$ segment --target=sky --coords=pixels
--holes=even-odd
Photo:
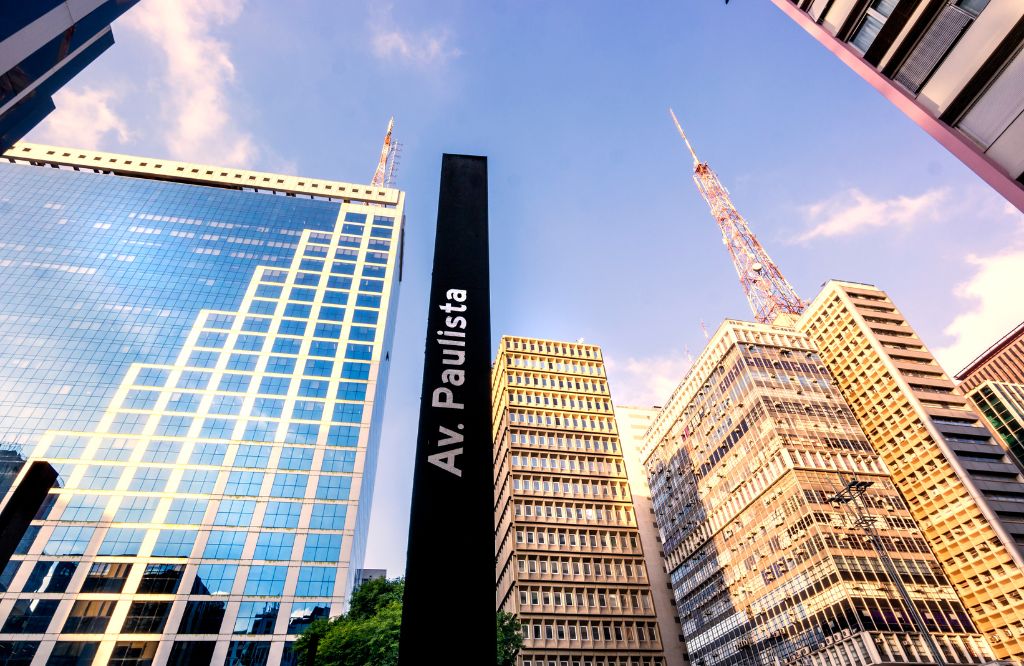
[[[331,2],[327,0],[143,0],[114,24],[116,44],[54,98],[58,110],[26,138],[31,141],[365,183],[373,174],[388,117],[396,116],[396,138],[404,145],[397,185],[407,192],[405,269],[365,567],[403,573],[441,153],[488,155],[493,342],[503,333],[602,344],[616,404],[652,405],[667,398],[705,342],[701,321],[711,333],[724,318],[752,318],[717,228],[690,177],[693,165],[666,112],[672,105],[700,156],[716,170],[738,207],[796,290],[808,301],[830,277],[872,283],[886,290],[951,374],[1024,318],[1024,217],[766,0],[628,3],[513,1]]]

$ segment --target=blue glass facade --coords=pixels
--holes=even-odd
[[[397,293],[401,207],[368,200],[323,200],[21,164],[0,164],[0,397],[0,438],[53,463],[62,481],[0,579],[0,658],[36,663],[184,664],[209,653],[212,663],[262,664],[287,659],[284,646],[314,619],[341,613],[364,548]]]

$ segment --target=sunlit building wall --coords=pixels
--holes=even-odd
[[[681,666],[686,663],[685,647],[666,566],[645,467],[641,458],[644,445],[644,435],[661,409],[656,407],[646,408],[620,405],[615,407],[615,414],[620,437],[623,458],[631,491],[633,505],[651,587],[653,601],[665,650],[666,666]]]
[[[1024,384],[1024,323],[1022,323],[1004,336],[955,375],[959,388],[967,394],[978,387],[982,382],[990,380],[1009,383]]]
[[[492,371],[492,422],[494,427],[497,608],[519,615],[525,644],[518,658],[519,666],[662,666],[666,663],[648,571],[629,486],[601,349],[595,345],[503,336]]]
[[[690,661],[696,666],[799,664],[822,666],[929,662],[931,657],[880,558],[849,510],[829,500],[853,478],[872,483],[864,498],[865,508],[947,663],[987,663],[993,652],[978,634],[903,502],[885,467],[864,436],[808,337],[791,329],[738,321],[725,321],[655,419],[645,438],[644,456],[668,568]]]
[[[1024,559],[1024,480],[1017,462],[992,435],[885,292],[871,285],[829,280],[801,317],[796,328],[807,333],[820,352],[822,360],[868,439],[886,465],[925,538],[977,626],[1000,658],[1024,659]]]
[[[31,458],[48,459],[62,479],[0,580],[0,660],[7,664],[82,663],[130,665],[220,663],[252,665],[292,663],[288,643],[314,619],[343,613],[356,569],[362,566],[399,280],[404,195],[395,189],[19,143],[0,166],[0,335],[0,427],[6,438],[31,443]]]

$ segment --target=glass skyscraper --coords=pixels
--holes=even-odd
[[[55,465],[61,477],[11,563],[0,575],[0,662],[7,664],[290,664],[289,642],[314,619],[342,613],[355,570],[362,566],[400,273],[404,194],[398,190],[19,143],[0,165],[0,437]]]

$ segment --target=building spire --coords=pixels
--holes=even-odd
[[[693,179],[701,195],[707,203],[723,234],[723,242],[726,246],[733,262],[741,285],[757,321],[763,323],[773,323],[781,316],[796,316],[804,311],[806,304],[795,292],[733,204],[727,190],[707,163],[699,160],[675,115],[670,108],[670,114],[694,161]]]

